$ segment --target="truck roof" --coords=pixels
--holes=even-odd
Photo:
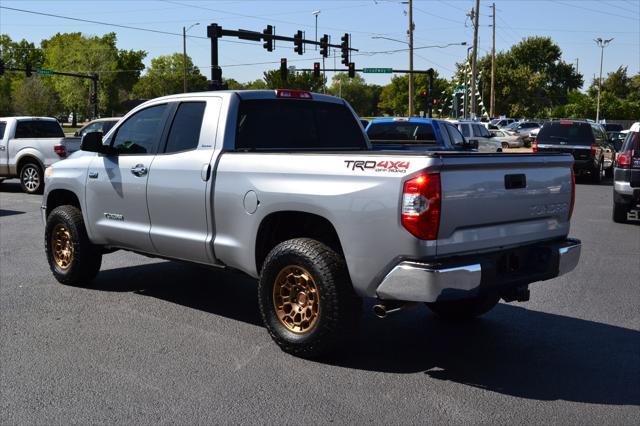
[[[439,119],[416,117],[385,117],[383,118],[375,118],[370,120],[370,124],[378,123],[399,122],[419,123],[428,124],[432,124],[433,122],[444,121]]]
[[[28,120],[42,120],[57,121],[57,119],[52,117],[47,117],[27,116],[16,116],[12,117],[0,117],[0,120],[15,120],[19,121]]]
[[[233,90],[211,91],[176,94],[153,99],[146,102],[162,100],[172,100],[184,98],[188,98],[208,96],[230,96],[235,94],[244,100],[255,99],[276,99],[283,98],[282,96],[278,96],[278,92],[303,92],[311,94],[311,100],[317,100],[325,102],[339,103],[343,104],[344,100],[341,98],[319,93],[304,91],[289,89],[275,89],[273,90]],[[307,99],[300,99],[301,101],[305,101]]]

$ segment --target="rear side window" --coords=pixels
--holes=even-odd
[[[17,122],[15,138],[57,138],[64,137],[64,133],[58,122],[47,120],[34,120],[32,121],[22,120]]]
[[[461,130],[462,134],[465,138],[469,138],[470,136],[470,129],[468,125],[464,124],[460,124],[458,125],[460,132]]]
[[[315,150],[319,149],[360,150],[367,149],[366,140],[357,119],[345,105],[326,102],[318,102],[302,100],[274,99],[262,99],[260,100],[244,100],[240,105],[237,128],[236,149],[245,150]]]
[[[448,131],[453,144],[456,145],[462,145],[464,141],[463,135],[460,132],[457,128],[449,124],[445,124],[446,127]]]
[[[628,151],[632,151],[634,157],[640,157],[640,132],[630,132],[627,136],[624,142],[623,148],[620,150],[625,152]]]
[[[590,123],[580,123],[570,122],[568,123],[556,122],[545,124],[538,134],[537,141],[541,144],[557,144],[580,145],[590,145],[595,142],[593,132]]]
[[[0,139],[4,138],[4,134],[6,126],[6,122],[0,122]]]
[[[204,102],[184,102],[179,105],[174,118],[168,138],[165,153],[177,152],[195,149],[199,143],[200,135],[206,103]]]
[[[425,141],[436,142],[436,137],[432,124],[426,123],[394,122],[384,122],[382,123],[372,123],[366,132],[371,140],[384,140],[407,141]]]

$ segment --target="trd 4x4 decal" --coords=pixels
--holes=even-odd
[[[371,160],[367,161],[361,160],[344,160],[347,168],[353,170],[358,169],[364,171],[368,169],[378,172],[405,173],[409,169],[410,162],[406,161],[393,161],[389,160],[381,161],[375,161]]]

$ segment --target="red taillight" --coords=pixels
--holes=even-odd
[[[61,158],[66,158],[67,155],[66,148],[64,145],[55,145],[54,148],[55,153]]]
[[[276,90],[276,95],[278,98],[301,99],[312,99],[312,96],[310,92],[302,90],[279,89]]]
[[[596,157],[598,149],[598,145],[596,144],[591,144],[591,155]]]
[[[534,140],[532,144],[532,151],[535,152],[533,153],[538,152],[538,144],[536,140]]]
[[[569,210],[568,220],[571,220],[574,208],[575,202],[575,173],[572,167],[571,169],[571,198]]]
[[[441,186],[439,174],[423,174],[404,182],[401,212],[401,223],[412,235],[423,240],[433,240],[437,239],[441,208]]]
[[[631,151],[627,151],[625,152],[619,153],[616,158],[616,166],[620,168],[631,168],[632,153]]]

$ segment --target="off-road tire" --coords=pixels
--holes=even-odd
[[[34,162],[28,162],[21,166],[19,177],[21,187],[22,191],[28,194],[42,194],[44,187],[44,174],[40,165]]]
[[[64,205],[54,209],[47,218],[45,230],[45,250],[50,268],[55,278],[62,284],[77,286],[87,286],[100,270],[102,255],[100,248],[89,241],[81,211],[76,206]],[[54,248],[52,242],[53,233],[58,225],[62,225],[69,232],[72,246],[72,258],[67,268],[61,268],[57,263],[54,256]]]
[[[619,223],[626,223],[627,221],[627,207],[625,204],[619,203],[614,202],[613,205],[612,218],[614,222]]]
[[[426,303],[426,306],[433,312],[443,319],[454,321],[461,321],[473,319],[488,312],[496,306],[500,299],[499,295],[495,293],[485,293],[475,298],[451,301],[446,301]]]
[[[275,247],[268,255],[263,265],[258,286],[258,300],[261,316],[269,333],[282,350],[293,355],[306,358],[317,358],[334,353],[340,346],[354,331],[361,316],[362,302],[353,290],[343,257],[321,242],[306,238],[298,238],[283,242]],[[314,326],[302,334],[293,332],[285,326],[277,316],[273,293],[276,279],[280,272],[291,266],[301,267],[310,274],[319,295],[319,306],[318,315]]]

